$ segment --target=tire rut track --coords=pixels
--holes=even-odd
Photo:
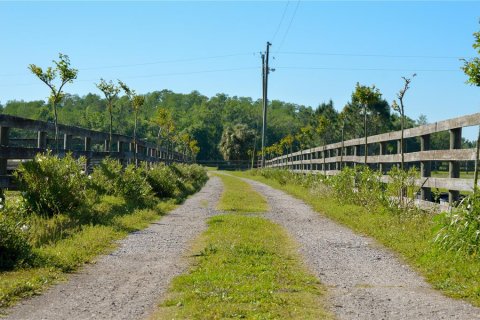
[[[266,197],[272,210],[263,216],[283,226],[300,245],[300,252],[314,273],[328,289],[331,308],[339,319],[433,319],[480,319],[480,309],[462,301],[446,297],[434,289],[420,276],[391,252],[370,238],[359,235],[316,212],[302,201],[269,186],[249,179],[242,179],[252,185],[255,190]]]
[[[153,312],[161,297],[165,294],[172,279],[186,270],[189,264],[183,257],[193,239],[206,229],[206,219],[216,214],[215,208],[223,188],[220,178],[211,177],[205,186],[199,192],[187,199],[185,203],[145,229],[131,234],[119,242],[119,247],[110,254],[99,257],[95,264],[88,265],[68,277],[68,281],[60,283],[46,290],[43,294],[26,300],[7,310],[6,319],[38,320],[43,319],[141,319]]]

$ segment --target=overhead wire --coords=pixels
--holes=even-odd
[[[372,54],[350,53],[340,53],[318,52],[305,52],[279,51],[275,54],[284,55],[302,55],[325,56],[336,56],[359,57],[370,57],[393,58],[409,58],[432,59],[467,59],[470,57],[450,56],[442,56],[406,55],[396,55],[376,54]]]
[[[298,0],[291,18],[288,26],[286,30],[278,48],[277,51],[279,51],[282,47],[289,32],[295,17],[300,3],[300,0]]]
[[[273,43],[280,29],[286,14],[288,7],[290,3],[288,0],[284,8],[280,21],[272,38],[271,37],[271,42]]]
[[[237,68],[217,69],[196,71],[180,72],[167,73],[157,74],[143,75],[137,76],[121,77],[124,79],[134,79],[151,78],[168,76],[189,75],[222,72],[229,72],[234,71],[251,70],[258,69],[258,67],[241,67]],[[39,82],[32,83],[14,84],[10,84],[4,85],[0,84],[0,87],[28,86],[40,84]],[[91,82],[98,81],[98,77],[97,79],[77,79],[76,82]]]
[[[177,63],[195,61],[208,60],[225,58],[251,55],[251,53],[237,53],[233,54],[229,54],[212,56],[192,58],[187,58],[167,60],[155,61],[139,63],[104,66],[96,67],[92,67],[78,68],[79,71],[97,70],[108,69],[122,68],[131,67],[146,66],[151,65],[162,64]],[[0,74],[0,77],[4,77],[23,76],[27,74],[27,73],[23,74]]]

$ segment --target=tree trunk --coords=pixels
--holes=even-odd
[[[53,102],[52,105],[53,105],[54,113],[54,117],[55,135],[55,151],[57,155],[59,150],[58,132],[58,118],[56,106],[55,102]]]
[[[112,152],[112,144],[113,146],[112,135],[113,119],[113,115],[110,107],[110,124],[109,141],[109,149],[108,151]],[[120,151],[119,149],[118,151]]]
[[[364,159],[365,166],[367,166],[368,149],[367,132],[367,114],[366,105],[364,108],[364,134],[365,138],[364,149],[365,154]]]
[[[478,163],[479,161],[480,143],[480,125],[479,127],[479,131],[477,139],[476,150],[475,164],[474,179],[474,196],[476,196],[478,192],[478,175],[479,167]]]
[[[137,142],[136,138],[137,122],[137,112],[135,112],[134,125],[134,159],[135,167],[138,167],[137,158]]]

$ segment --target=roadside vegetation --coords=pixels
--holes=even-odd
[[[480,307],[480,257],[479,253],[480,239],[478,235],[480,214],[478,199],[467,198],[461,205],[450,213],[434,214],[417,209],[413,204],[414,187],[413,178],[418,174],[414,171],[406,172],[396,169],[390,173],[393,183],[387,186],[378,181],[378,173],[362,166],[356,169],[346,168],[338,176],[326,177],[322,175],[300,174],[278,169],[263,169],[234,174],[262,182],[291,194],[311,205],[314,209],[362,234],[370,236],[397,252],[417,270],[436,288],[453,297],[465,299]],[[406,192],[407,197],[402,200],[392,197]]]
[[[38,293],[48,285],[65,277],[64,273],[73,271],[85,263],[91,262],[99,254],[107,252],[115,247],[114,241],[123,238],[130,232],[143,229],[170,210],[187,196],[199,190],[208,178],[204,169],[197,165],[173,164],[169,166],[158,164],[147,167],[129,165],[124,167],[116,160],[106,158],[89,176],[83,173],[84,159],[75,159],[69,155],[63,158],[47,154],[39,155],[32,161],[21,164],[15,174],[20,191],[16,192],[7,192],[6,197],[2,197],[0,209],[0,310],[10,305],[18,299]]]
[[[251,212],[259,213],[268,210],[265,199],[251,188],[246,182],[234,177],[218,174],[224,183],[225,188],[218,206],[219,210],[227,210],[232,213],[215,216],[209,220],[209,228],[195,243],[191,260],[192,267],[188,273],[175,278],[166,299],[152,318],[157,319],[220,319],[233,318],[262,319],[328,319],[332,318],[324,309],[324,298],[325,290],[300,262],[296,250],[295,244],[281,227],[257,215],[249,214],[245,209],[246,204]]]

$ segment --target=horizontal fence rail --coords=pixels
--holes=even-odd
[[[449,203],[458,200],[460,191],[473,191],[473,179],[460,179],[460,164],[474,161],[476,154],[475,149],[461,149],[462,139],[462,128],[471,126],[480,125],[480,113],[473,114],[416,127],[404,130],[404,139],[419,139],[420,145],[420,151],[404,152],[404,162],[409,166],[418,166],[422,177],[416,180],[416,185],[421,187],[420,200],[432,201],[431,188],[448,189]],[[266,167],[287,169],[299,172],[322,173],[328,175],[336,175],[342,167],[365,164],[365,138],[363,137],[308,149],[288,154],[266,161]],[[401,162],[401,130],[367,137],[367,159],[366,164],[386,173],[386,169]],[[449,131],[449,149],[441,150],[430,150],[431,135],[445,131]],[[431,177],[431,165],[433,161],[448,162],[448,177],[443,178],[437,177]],[[387,146],[392,144],[396,145],[396,152],[389,155]],[[382,180],[388,183],[388,176],[384,174]]]
[[[170,152],[154,143],[138,139],[136,145],[132,137],[118,134],[112,134],[112,143],[109,142],[110,137],[109,133],[102,132],[78,127],[59,124],[58,129],[59,147],[57,153],[60,157],[70,152],[76,158],[83,156],[87,159],[85,171],[91,170],[92,166],[98,164],[107,156],[118,160],[125,165],[136,161],[150,163],[161,162],[190,162],[192,159],[178,152]],[[55,150],[56,141],[54,140],[55,128],[54,123],[0,114],[0,188],[14,188],[10,173],[17,167],[20,162],[34,158],[36,154],[47,152],[47,150]],[[15,138],[19,135],[23,138]],[[113,150],[109,150],[111,144]]]

